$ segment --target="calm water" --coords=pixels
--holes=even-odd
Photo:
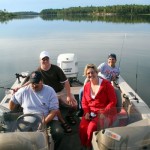
[[[6,23],[0,23],[0,50],[1,54],[0,65],[0,86],[10,87],[15,80],[15,73],[19,73],[25,71],[30,71],[34,70],[38,66],[39,62],[38,58],[41,51],[46,50],[50,52],[52,62],[55,63],[57,62],[57,56],[61,53],[74,53],[77,55],[79,64],[79,78],[82,82],[85,78],[82,76],[84,67],[87,63],[93,63],[97,65],[107,60],[107,55],[112,52],[117,54],[118,58],[117,64],[120,64],[121,72],[122,77],[128,82],[133,89],[137,89],[138,94],[142,97],[147,104],[150,105],[150,78],[149,80],[150,72],[150,24],[146,23],[110,23],[98,21],[91,22],[89,21],[67,21],[63,20],[51,21],[45,21],[37,17],[38,18],[31,19],[13,20]],[[0,99],[2,99],[5,91],[2,89],[0,89]],[[135,79],[137,74],[137,80]]]

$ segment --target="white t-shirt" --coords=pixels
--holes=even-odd
[[[98,66],[98,70],[100,71],[98,74],[99,76],[110,81],[111,81],[113,76],[117,77],[118,75],[119,77],[120,71],[119,67],[116,66],[114,67],[109,66],[108,64],[104,62],[105,63],[103,63]]]
[[[44,84],[42,90],[37,92],[33,91],[29,84],[28,86],[24,87],[20,89],[15,93],[11,99],[15,104],[20,104],[23,109],[23,112],[24,114],[29,113],[39,113],[45,116],[47,116],[48,115],[50,110],[55,110],[59,109],[59,104],[58,99],[56,93],[52,87],[45,85]]]

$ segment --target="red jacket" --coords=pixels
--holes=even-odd
[[[116,108],[116,103],[117,101],[115,92],[113,87],[110,82],[104,79],[103,78],[101,85],[97,94],[95,97],[95,99],[92,99],[91,94],[91,82],[86,83],[86,86],[85,84],[83,93],[82,102],[82,107],[84,111],[84,114],[88,113],[93,112],[97,114],[99,112],[105,114],[105,115],[109,113],[111,115],[115,115],[117,113]]]

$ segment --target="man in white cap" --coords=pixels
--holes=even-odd
[[[74,96],[71,94],[69,81],[68,80],[66,76],[60,67],[56,66],[58,65],[51,64],[50,59],[49,53],[46,51],[42,51],[40,54],[40,65],[37,70],[41,72],[44,84],[48,85],[54,88],[55,92],[57,93],[58,99],[59,99],[61,104],[66,106],[69,107],[69,110],[67,115],[66,118],[69,123],[73,125],[77,123],[76,122],[72,115],[73,113],[77,108],[77,102]]]

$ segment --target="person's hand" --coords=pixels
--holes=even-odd
[[[100,114],[99,118],[100,116],[100,119],[104,119],[105,117],[105,115],[104,114]]]
[[[90,114],[88,113],[85,114],[85,119],[88,120],[90,120]]]
[[[113,75],[111,79],[112,81],[116,81],[118,78],[118,76],[117,75]]]
[[[17,87],[13,89],[13,94],[18,91],[21,87]]]
[[[67,103],[72,106],[73,106],[73,102],[70,96],[67,96]]]
[[[111,80],[114,81],[116,81],[116,76],[112,76]]]

